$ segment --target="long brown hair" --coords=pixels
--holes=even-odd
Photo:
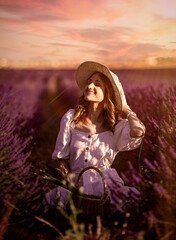
[[[103,73],[99,72],[94,72],[97,73],[98,73],[100,77],[104,84],[105,88],[105,96],[103,102],[103,109],[101,115],[102,113],[103,120],[103,124],[104,128],[105,128],[113,132],[114,132],[115,125],[116,125],[119,120],[121,120],[121,116],[119,111],[116,106],[115,101],[115,96],[113,90],[111,93],[110,91],[112,88],[112,86],[109,80]],[[79,99],[78,105],[75,108],[75,115],[72,121],[75,124],[79,123],[80,121],[83,122],[85,121],[87,110],[88,110],[89,102],[84,99],[84,93]]]

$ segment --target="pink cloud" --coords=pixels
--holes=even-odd
[[[39,0],[37,1],[33,0],[27,1],[18,0],[14,1],[10,0],[0,0],[0,5],[1,9],[5,10],[5,11],[17,13],[25,13],[29,10],[42,10],[47,9],[48,2],[46,1]]]
[[[16,19],[17,20],[13,19],[5,18],[0,17],[0,22],[1,24],[14,25],[20,25],[23,23],[21,21]]]
[[[29,22],[23,21],[16,19],[0,18],[0,23],[3,24],[11,26],[20,27],[13,30],[15,31],[12,32],[17,33],[30,32],[34,32],[38,34],[46,35],[50,35],[54,32],[50,31],[49,25],[46,23],[44,26],[39,23],[36,23],[36,21],[31,21]],[[22,30],[19,30],[20,29]]]
[[[29,12],[34,11],[42,12],[47,10],[51,15],[54,14],[58,14],[62,16],[63,18],[76,19],[74,20],[94,19],[103,18],[107,20],[107,21],[111,21],[122,15],[123,15],[122,11],[119,7],[119,10],[111,8],[110,7],[107,9],[108,4],[108,0],[93,0],[95,1],[85,0],[84,1],[76,0],[72,1],[68,0],[52,0],[48,1],[38,0],[39,1],[34,0],[26,1],[16,0],[12,2],[11,0],[0,0],[0,8],[5,11],[14,13],[24,15]]]
[[[136,34],[133,30],[129,28],[115,27],[104,28],[100,28],[96,27],[97,28],[92,28],[76,29],[72,28],[72,29],[63,30],[64,32],[62,35],[62,37],[71,39],[78,41],[87,42],[95,44],[102,44],[108,42],[109,42],[114,45],[114,44],[117,45],[120,41],[121,43],[121,38],[125,37],[130,38],[132,38],[137,35]]]

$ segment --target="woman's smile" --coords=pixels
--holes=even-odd
[[[87,92],[89,94],[95,94],[95,91],[93,90],[88,89]]]

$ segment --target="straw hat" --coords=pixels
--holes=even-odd
[[[87,83],[88,78],[94,73],[96,72],[100,72],[104,74],[110,81],[112,85],[115,95],[116,105],[120,113],[122,110],[122,101],[120,93],[122,88],[121,84],[116,74],[109,70],[106,66],[96,62],[91,61],[87,61],[85,62],[84,62],[77,68],[76,73],[76,81],[80,89],[83,91]]]

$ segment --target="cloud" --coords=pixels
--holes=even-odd
[[[146,57],[152,56],[156,56],[159,54],[165,53],[166,49],[161,46],[160,46],[153,44],[142,44],[140,43],[132,44],[125,42],[117,42],[119,41],[111,43],[106,43],[101,45],[101,49],[91,49],[90,51],[89,47],[86,51],[89,52],[91,51],[93,54],[104,61],[113,62],[115,61],[122,62],[128,61],[129,62],[144,61]]]
[[[51,46],[62,48],[62,47],[69,48],[74,48],[79,50],[83,49],[87,49],[87,46],[82,46],[78,45],[74,44],[76,45],[72,44],[58,43],[50,43],[50,45],[53,45]]]
[[[160,1],[162,0],[154,0],[156,1],[152,1],[151,6],[155,13],[157,15],[164,19],[175,19],[176,17],[176,1],[174,0]]]
[[[2,24],[9,25],[13,25],[11,26],[16,25],[21,25],[22,24],[21,20],[15,19],[11,19],[4,17],[0,17],[0,23]]]
[[[114,27],[110,27],[107,29],[103,29],[102,27],[100,28],[96,28],[74,29],[70,30],[72,29],[65,30],[62,37],[65,37],[65,39],[72,39],[72,41],[80,42],[82,46],[83,45],[86,46],[82,51],[83,55],[86,51],[86,53],[90,53],[91,52],[93,56],[100,58],[100,57],[108,60],[109,61],[114,58],[117,54],[118,52],[118,57],[123,57],[133,45],[130,41],[131,37],[133,39],[136,34],[137,34],[134,30],[130,28]],[[80,52],[80,50],[82,49],[78,48]]]
[[[114,27],[110,27],[106,29],[105,29],[102,27],[93,28],[75,29],[74,28],[72,29],[62,30],[64,31],[62,35],[63,37],[72,39],[77,41],[93,43],[99,45],[100,43],[109,41],[111,42],[126,38],[129,38],[135,34],[135,32],[134,30],[130,28]]]
[[[56,42],[57,43],[50,43],[50,45],[54,46],[58,47],[56,46],[61,47],[71,47],[76,48],[81,47],[79,45],[69,44],[60,43]]]
[[[48,13],[40,13],[37,12],[33,13],[29,15],[29,14],[22,17],[22,20],[29,21],[39,21],[43,22],[52,21],[66,21],[70,19],[65,17],[64,17],[60,15],[51,15]]]
[[[41,49],[46,49],[46,46],[39,44],[41,45],[37,44],[33,44],[25,43],[29,45],[29,47],[34,48],[40,49],[43,48]]]
[[[158,54],[160,54],[165,51],[165,48],[162,47],[155,44],[144,44],[140,43],[132,44],[127,44],[123,43],[123,45],[118,48],[111,49],[112,52],[113,50],[114,56],[114,57],[112,56],[110,57],[115,59],[113,60],[128,61],[143,61],[146,57],[150,56],[154,56]]]
[[[99,43],[97,42],[104,40],[102,39],[112,38],[115,33],[113,31],[109,30],[105,30],[98,28],[87,28],[85,29],[75,30],[67,31],[64,33],[65,37],[68,37],[78,41],[84,41],[94,43]]]
[[[53,13],[54,12],[61,13],[63,16],[71,18],[74,20],[85,20],[100,19],[104,18],[103,19],[111,22],[112,21],[117,18],[122,16],[124,13],[120,7],[118,8],[120,9],[115,9],[108,4],[112,1],[106,0],[93,0],[95,1],[85,0],[84,1],[76,0],[73,1],[67,0],[52,1],[52,5],[49,6]]]
[[[176,67],[176,57],[158,57],[157,59],[156,57],[158,64],[174,64]]]
[[[30,11],[42,11],[50,8],[48,7],[53,4],[51,3],[58,2],[54,0],[47,1],[39,0],[22,1],[20,0],[11,1],[13,0],[0,0],[0,8],[5,11],[8,12],[21,14],[25,14],[29,12]]]
[[[108,21],[112,21],[117,18],[123,15],[124,14],[122,10],[123,9],[115,9],[112,7],[108,6],[109,2],[108,0],[93,0],[95,1],[85,0],[84,1],[76,0],[72,1],[68,0],[52,0],[48,1],[38,0],[39,1],[34,0],[26,1],[16,0],[12,2],[13,1],[7,0],[0,0],[0,8],[5,11],[8,12],[23,15],[33,11],[42,12],[47,10],[51,15],[54,14],[58,14],[67,19],[67,18],[77,20],[84,20],[89,19],[90,21],[93,17],[95,19],[102,18],[106,19]]]
[[[4,17],[0,17],[0,23],[4,25],[6,25],[10,27],[16,27],[16,29],[14,28],[13,32],[19,34],[25,33],[28,32],[35,33],[39,35],[46,36],[50,37],[48,36],[55,34],[55,33],[52,29],[49,23],[50,20],[54,21],[55,20],[64,21],[67,19],[64,19],[58,16],[57,17],[53,16],[50,19],[50,16],[46,15],[40,15],[36,16],[35,14],[35,17],[31,16],[30,17],[26,16],[26,17],[17,18],[9,17],[11,18]]]
[[[141,44],[143,43],[139,43],[134,45],[130,48],[132,49],[129,49],[128,54],[132,56],[134,55],[138,56],[142,56],[141,57],[145,55],[153,53],[152,54],[159,52],[162,52],[164,50],[165,52],[165,48],[161,46],[155,44],[145,43]]]
[[[0,4],[1,13],[3,11],[5,11],[11,13],[11,15],[8,15],[8,19],[18,19],[24,21],[66,21],[70,19],[69,17],[66,17],[60,14],[56,13],[55,14],[49,11],[47,8],[42,10],[31,6],[32,7],[19,6],[14,3],[15,4],[7,5],[3,4],[3,5]]]

